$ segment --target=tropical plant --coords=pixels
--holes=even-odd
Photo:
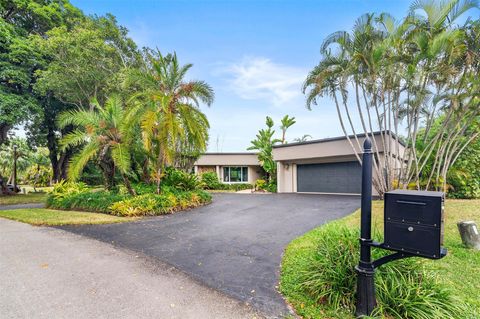
[[[130,174],[131,167],[130,150],[131,140],[129,123],[126,120],[126,116],[121,99],[117,96],[111,96],[106,101],[104,106],[100,105],[96,100],[92,102],[93,110],[87,110],[79,109],[75,111],[68,111],[63,113],[59,116],[58,123],[59,127],[64,127],[71,124],[77,128],[63,138],[61,144],[63,149],[70,147],[81,147],[81,151],[76,154],[72,159],[69,170],[69,178],[73,181],[78,179],[87,163],[91,160],[96,158],[98,164],[104,173],[105,189],[111,189],[114,184],[114,177],[116,169],[120,170],[125,186],[132,195],[136,193],[131,186],[128,175]]]
[[[307,134],[304,135],[298,138],[296,138],[292,141],[297,142],[305,142],[311,139],[312,137],[311,135]]]
[[[136,123],[140,125],[142,132],[143,145],[149,156],[149,162],[154,168],[154,177],[157,183],[157,194],[161,191],[161,180],[164,175],[164,168],[174,163],[180,144],[182,148],[186,146],[191,151],[204,152],[207,145],[209,124],[205,115],[199,108],[201,102],[211,106],[214,99],[214,92],[208,84],[202,81],[186,81],[185,76],[193,64],[180,65],[176,53],[163,56],[159,51],[155,52],[147,51],[144,56],[145,60],[143,67],[139,69],[132,69],[125,79],[125,86],[138,88],[138,92],[133,94],[129,101],[131,106],[129,116],[132,125]]]
[[[252,146],[249,147],[248,150],[258,150],[258,157],[260,164],[264,170],[268,175],[269,181],[274,180],[276,175],[276,164],[273,158],[273,147],[276,143],[280,143],[282,141],[280,139],[276,139],[273,137],[275,134],[275,130],[273,129],[274,123],[272,119],[268,115],[266,118],[266,124],[267,128],[259,130],[258,134],[256,135],[256,139],[251,141]]]
[[[219,180],[219,178],[216,172],[210,171],[212,172],[205,172],[201,173],[200,178],[201,176],[201,181],[205,189],[216,190],[218,190],[222,188],[222,184]]]
[[[443,1],[424,0],[413,2],[406,18],[398,22],[389,14],[365,14],[357,20],[351,33],[339,31],[328,36],[321,45],[322,60],[308,75],[303,89],[307,94],[307,108],[317,104],[318,98],[328,96],[334,100],[342,130],[360,162],[361,145],[358,132],[373,137],[373,131],[380,131],[380,139],[372,138],[377,159],[374,163],[374,185],[380,194],[392,188],[395,180],[403,188],[413,182],[417,189],[428,189],[434,181],[444,180],[437,188],[445,190],[447,173],[457,157],[480,132],[468,133],[467,129],[473,122],[478,121],[480,99],[478,95],[480,82],[477,76],[480,64],[479,36],[480,22],[469,20],[461,27],[454,23],[462,14],[478,6],[477,1],[461,1],[457,0]],[[442,127],[421,152],[416,150],[419,131],[422,125],[428,134],[437,116],[444,116]],[[432,153],[435,157],[431,173],[425,186],[420,186],[420,177]],[[403,128],[406,133],[407,149],[404,153],[399,144],[399,133]],[[358,122],[362,123],[360,131],[354,125]],[[383,147],[385,156],[378,154]],[[394,139],[398,143],[389,143]]]
[[[36,191],[35,187],[42,187],[49,186],[52,176],[52,171],[49,166],[41,165],[33,165],[28,167],[25,172],[22,179],[25,184],[32,185]]]
[[[282,134],[281,143],[283,144],[287,143],[286,138],[286,132],[288,129],[290,127],[296,123],[295,117],[290,117],[287,115],[286,115],[281,119],[281,123],[280,128],[282,132]]]

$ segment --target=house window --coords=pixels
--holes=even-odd
[[[244,183],[248,182],[248,167],[229,166],[225,166],[224,168],[223,166],[223,178],[224,182],[231,183]]]

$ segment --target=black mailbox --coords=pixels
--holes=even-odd
[[[446,256],[446,250],[442,248],[444,228],[444,193],[440,192],[400,190],[396,190],[385,193],[384,220],[384,247],[391,250],[407,253],[432,259],[438,259]]]

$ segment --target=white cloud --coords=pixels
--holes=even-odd
[[[239,62],[230,64],[222,68],[220,73],[227,75],[229,87],[232,91],[243,99],[250,100],[262,99],[276,106],[284,105],[297,99],[302,96],[301,87],[307,73],[304,69],[276,63],[267,58],[261,57],[245,57]]]

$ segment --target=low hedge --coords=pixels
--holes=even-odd
[[[131,196],[121,188],[115,191],[96,190],[89,188],[84,184],[80,183],[58,183],[47,199],[47,206],[51,208],[66,210],[78,210],[105,213],[120,216],[139,216],[168,214],[180,210],[196,207],[211,202],[212,196],[204,190],[183,191],[167,186],[163,187],[160,195],[154,194],[155,187],[150,185],[133,185],[139,195],[135,196]]]

